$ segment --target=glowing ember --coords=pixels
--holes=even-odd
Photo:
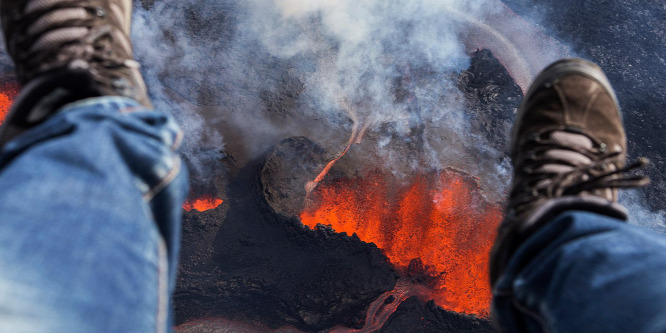
[[[190,199],[185,202],[183,206],[183,210],[189,211],[196,210],[201,212],[212,209],[216,208],[223,203],[223,200],[209,195],[205,196],[195,199]]]
[[[488,316],[491,295],[488,280],[488,256],[501,215],[499,206],[487,203],[481,195],[480,190],[474,181],[458,172],[446,171],[438,175],[414,177],[408,185],[391,185],[383,175],[372,175],[364,179],[344,180],[331,184],[321,184],[313,194],[314,205],[301,214],[302,223],[312,228],[318,224],[331,225],[337,232],[356,233],[363,241],[375,243],[399,269],[406,270],[413,258],[420,258],[431,278],[432,296],[440,306],[450,310],[483,316]]]
[[[8,83],[1,87],[0,88],[0,124],[2,124],[7,115],[14,100],[18,93],[18,88],[16,84]]]

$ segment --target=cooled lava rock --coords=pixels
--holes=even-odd
[[[522,100],[523,95],[521,89],[513,80],[507,71],[489,49],[484,49],[472,53],[470,67],[460,75],[459,82],[460,91],[463,91],[468,105],[466,111],[471,117],[470,121],[475,131],[484,135],[492,147],[508,155],[510,131],[513,124],[513,120]]]
[[[224,204],[215,209],[213,209],[202,212],[195,210],[183,213],[182,234],[182,244],[180,254],[180,263],[179,270],[182,272],[188,272],[202,270],[206,270],[213,255],[213,247],[215,239],[225,219],[229,206]],[[183,278],[183,275],[178,278]]]
[[[445,310],[439,307],[432,301],[424,302],[415,297],[410,297],[401,304],[397,309],[389,318],[384,325],[378,332],[381,333],[402,333],[406,332],[433,333],[476,333],[493,332],[492,326],[488,320],[481,319],[471,316]]]
[[[362,242],[356,237],[336,233],[324,227],[311,230],[305,227],[296,219],[276,214],[265,202],[259,182],[260,169],[264,161],[258,161],[245,167],[229,185],[228,198],[223,205],[229,205],[225,217],[215,212],[185,214],[183,254],[175,296],[176,322],[180,324],[192,319],[217,316],[261,325],[272,329],[290,325],[305,331],[315,331],[341,324],[352,327],[361,327],[365,318],[365,309],[378,296],[394,287],[397,277],[393,267],[376,246]],[[198,239],[207,244],[213,234],[213,245],[199,244]],[[224,217],[224,221],[214,219]]]
[[[327,162],[327,155],[325,149],[305,137],[295,137],[285,139],[278,143],[269,154],[261,171],[261,180],[264,196],[269,205],[278,213],[288,217],[296,217],[303,211],[306,199],[305,183],[314,179]]]

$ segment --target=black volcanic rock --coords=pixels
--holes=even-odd
[[[195,210],[188,212],[184,212],[182,227],[182,244],[180,254],[180,271],[205,270],[213,254],[213,243],[221,227],[228,209],[228,205],[223,204],[214,209],[203,212],[199,212]]]
[[[261,172],[261,180],[264,196],[269,205],[278,213],[288,217],[296,217],[303,210],[306,197],[305,184],[314,179],[328,161],[326,160],[325,149],[305,137],[291,137],[283,140],[274,147],[267,157]]]
[[[183,258],[180,268],[175,300],[177,325],[192,319],[207,317],[219,317],[253,323],[272,328],[290,325],[306,331],[315,331],[341,324],[356,327],[362,327],[367,306],[380,295],[394,287],[397,277],[393,267],[377,247],[360,241],[358,237],[335,233],[324,227],[313,230],[306,228],[296,219],[290,219],[275,213],[266,203],[259,184],[260,160],[242,169],[229,186],[226,215],[216,215],[224,221],[214,221],[216,212],[184,215]]]
[[[402,333],[406,332],[433,333],[473,333],[494,332],[489,321],[475,317],[445,310],[439,307],[432,301],[425,302],[421,301],[416,297],[411,297],[404,301],[389,318],[384,325],[378,332],[383,333]]]
[[[474,52],[471,56],[471,63],[469,68],[461,73],[459,80],[459,88],[463,92],[468,105],[466,111],[471,117],[471,124],[475,131],[483,134],[490,145],[499,151],[508,152],[509,135],[515,114],[522,101],[523,95],[521,89],[513,80],[506,69],[493,54],[490,50],[484,49]]]

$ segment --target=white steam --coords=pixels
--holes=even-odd
[[[304,99],[313,105],[309,112],[319,113],[329,117],[333,114],[345,114],[359,128],[369,126],[371,134],[383,131],[387,136],[378,140],[377,149],[381,151],[385,169],[400,176],[418,171],[456,167],[477,176],[492,199],[499,199],[507,185],[509,176],[508,165],[502,153],[492,148],[481,133],[474,133],[471,129],[464,99],[458,85],[458,74],[469,67],[469,52],[476,49],[464,39],[472,35],[483,43],[477,47],[488,47],[504,57],[503,62],[525,87],[537,65],[528,64],[514,44],[496,28],[485,23],[486,17],[495,17],[507,10],[499,1],[485,0],[462,1],[442,0],[400,1],[304,0],[251,0],[243,2],[248,14],[239,24],[245,40],[255,39],[270,56],[293,62],[305,87]],[[395,149],[399,140],[420,140],[420,157],[405,156],[405,151]],[[409,97],[401,99],[395,95],[397,82],[408,91]],[[418,139],[413,138],[420,125],[423,132]],[[386,134],[387,125],[394,132]]]
[[[524,91],[535,74],[554,59],[572,55],[566,45],[550,37],[542,29],[510,11],[499,0],[427,0],[409,1],[387,0],[251,0],[239,1],[190,0],[176,1],[156,0],[149,8],[135,8],[132,35],[136,51],[156,106],[174,113],[186,131],[187,139],[184,151],[197,177],[213,179],[223,173],[216,151],[224,148],[239,161],[258,157],[280,139],[291,136],[304,135],[329,145],[326,149],[342,149],[354,124],[358,130],[367,126],[386,171],[397,174],[457,167],[479,178],[481,184],[493,199],[504,197],[511,171],[503,152],[497,151],[484,135],[472,130],[464,98],[457,81],[460,73],[469,67],[469,53],[480,48],[490,48]],[[639,220],[646,224],[660,216],[652,216],[635,200],[628,200],[633,212],[642,211]],[[292,85],[286,90],[298,90],[295,104],[283,103],[280,93],[285,85]],[[396,151],[395,146],[410,147],[416,141],[421,158],[407,160],[404,149]],[[267,100],[277,100],[279,105],[267,106]],[[400,98],[395,86],[405,91]]]
[[[411,66],[427,66],[435,72],[453,72],[468,68],[468,59],[463,46],[459,40],[448,8],[459,2],[453,1],[373,1],[329,0],[325,1],[291,0],[261,1],[246,1],[250,14],[247,23],[251,35],[256,36],[271,55],[285,59],[300,56],[314,59],[316,70],[305,77],[306,89],[319,95],[318,106],[332,112],[346,112],[352,120],[375,124],[407,117],[404,104],[396,103],[393,91],[395,80],[405,74],[400,67]],[[435,95],[443,89],[439,88],[429,93]]]
[[[650,210],[646,206],[645,197],[635,190],[631,190],[629,191],[622,191],[620,197],[620,203],[626,207],[629,213],[629,223],[649,228],[663,234],[666,234],[666,211],[662,209],[657,211]]]
[[[176,3],[157,0],[150,9],[136,8],[133,35],[137,56],[143,64],[150,90],[159,108],[172,109],[187,131],[186,156],[199,176],[212,172],[203,158],[212,154],[200,154],[202,145],[207,153],[214,147],[224,148],[221,134],[240,148],[235,154],[245,158],[260,155],[280,137],[314,134],[297,121],[276,122],[273,116],[267,114],[263,93],[279,91],[285,76],[293,77],[304,85],[296,109],[302,114],[339,129],[334,133],[317,134],[321,141],[342,145],[353,128],[364,129],[378,137],[376,147],[388,172],[407,174],[417,171],[456,167],[477,176],[488,193],[496,199],[502,196],[508,182],[509,172],[502,152],[496,151],[483,135],[472,131],[464,99],[458,85],[458,75],[469,67],[469,52],[481,47],[491,48],[524,88],[539,65],[527,61],[512,40],[516,33],[507,28],[511,24],[500,21],[507,10],[498,0],[431,0],[409,1],[387,0],[256,0],[216,2],[211,0],[189,0]],[[418,140],[419,158],[405,157],[404,150],[393,150],[396,144]],[[558,48],[541,48],[549,57],[558,53]],[[401,86],[407,96],[398,97],[395,86]],[[341,119],[349,119],[354,125],[345,124]]]

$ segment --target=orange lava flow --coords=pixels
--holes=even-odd
[[[415,176],[411,181],[403,185],[392,184],[388,178],[382,175],[372,175],[363,179],[344,180],[320,185],[313,195],[314,203],[301,214],[301,221],[310,228],[320,224],[329,225],[338,232],[344,232],[350,235],[355,233],[362,241],[375,243],[399,269],[405,270],[413,259],[420,258],[431,278],[432,297],[441,307],[454,311],[488,317],[491,296],[488,272],[489,253],[501,218],[501,210],[498,205],[489,203],[482,197],[480,188],[470,177],[458,172],[448,170],[439,174]]]
[[[8,83],[1,87],[0,88],[0,125],[3,123],[9,111],[14,100],[18,93],[18,87],[16,84]]]
[[[193,199],[188,199],[183,205],[183,209],[187,211],[197,210],[197,211],[201,212],[212,209],[216,208],[223,203],[223,200],[209,195],[203,196],[199,198]]]

